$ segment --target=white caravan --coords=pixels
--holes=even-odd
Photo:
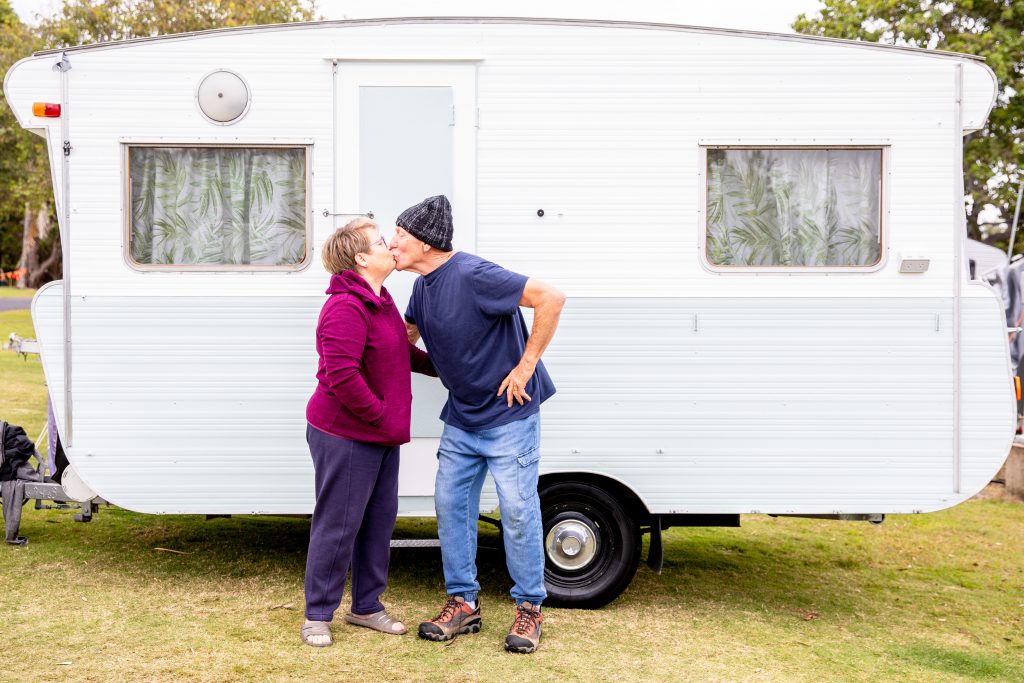
[[[314,326],[328,280],[318,252],[326,237],[353,214],[372,213],[387,234],[400,210],[431,194],[446,193],[454,205],[455,246],[556,285],[569,295],[559,329],[544,359],[559,391],[544,407],[541,490],[551,595],[566,604],[601,605],[627,586],[639,559],[641,534],[651,531],[656,565],[662,527],[737,522],[739,513],[867,518],[943,509],[965,500],[989,482],[1009,451],[1016,410],[1003,311],[990,287],[968,280],[961,168],[963,135],[983,127],[998,90],[992,71],[972,56],[806,37],[655,24],[544,19],[412,18],[344,21],[220,30],[37,53],[9,70],[3,89],[21,124],[48,139],[63,244],[65,279],[39,290],[32,309],[61,438],[75,474],[97,495],[125,508],[150,513],[309,514],[313,503],[312,470],[304,438],[304,405],[315,384]],[[400,509],[403,515],[433,515],[433,473],[444,391],[437,381],[416,377],[412,443],[403,448]],[[386,283],[403,308],[415,276],[398,272]],[[480,511],[497,505],[491,489]]]

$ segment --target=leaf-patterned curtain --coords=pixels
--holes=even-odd
[[[130,246],[132,258],[140,264],[286,266],[302,263],[306,254],[306,152],[304,148],[131,147],[129,155],[132,221]]]
[[[709,149],[706,253],[711,264],[731,266],[866,266],[876,264],[880,258],[881,150],[822,149]]]

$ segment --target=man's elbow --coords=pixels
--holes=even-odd
[[[548,303],[552,310],[560,312],[564,306],[567,298],[564,292],[554,287],[549,287],[549,290],[546,294],[547,303]]]

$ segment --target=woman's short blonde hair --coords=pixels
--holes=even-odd
[[[337,274],[355,267],[355,254],[369,252],[371,241],[365,230],[377,228],[377,224],[366,217],[359,217],[339,228],[326,240],[322,248],[322,260],[326,269],[333,274]]]

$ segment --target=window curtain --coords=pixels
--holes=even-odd
[[[706,253],[711,264],[731,266],[865,266],[877,263],[880,257],[880,218],[881,150],[865,150],[709,149]]]
[[[301,263],[306,255],[306,154],[304,149],[171,147],[132,147],[129,158],[132,220],[130,250],[134,261],[144,264],[213,265],[258,265],[283,266]]]

